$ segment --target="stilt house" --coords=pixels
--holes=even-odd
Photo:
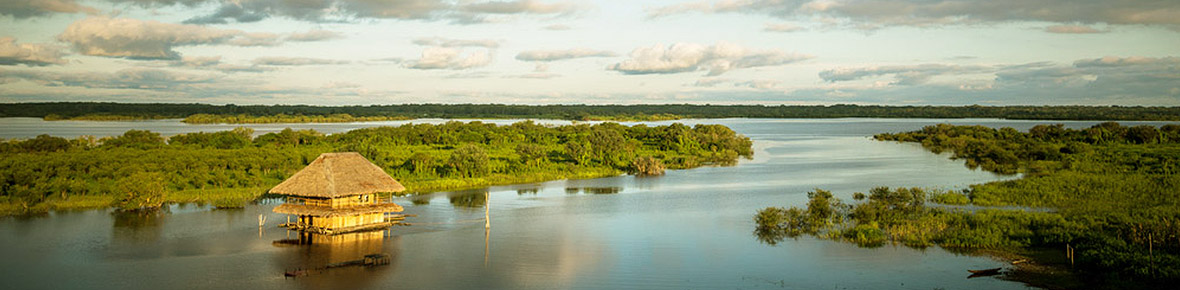
[[[269,193],[287,196],[286,203],[275,208],[274,212],[288,215],[288,222],[280,225],[291,229],[320,234],[335,234],[360,231],[382,229],[397,223],[401,216],[387,216],[387,214],[400,212],[404,209],[395,203],[382,201],[377,193],[391,193],[403,191],[404,186],[359,154],[354,152],[344,153],[324,153],[304,168],[277,186],[271,189]],[[291,221],[291,216],[296,216],[297,220]]]

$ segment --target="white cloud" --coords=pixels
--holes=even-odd
[[[952,74],[956,75],[965,74],[994,72],[997,68],[989,66],[965,65],[931,64],[922,64],[918,65],[896,65],[841,68],[826,70],[819,73],[820,78],[827,82],[850,81],[869,77],[887,75],[893,75],[896,80],[893,84],[904,85],[916,85],[925,83],[935,76]]]
[[[17,44],[15,38],[11,37],[0,37],[0,65],[18,65],[22,64],[28,66],[43,66],[57,64],[63,64],[68,62],[62,58],[62,47],[50,44]]]
[[[1092,27],[1080,25],[1053,25],[1045,28],[1045,31],[1050,33],[1067,34],[1084,34],[1105,33],[1109,31],[1101,30]]]
[[[552,24],[554,25],[549,25],[542,27],[542,29],[554,31],[561,31],[573,29],[570,26],[561,24]]]
[[[786,23],[769,23],[764,26],[764,31],[771,32],[784,32],[782,33],[791,32],[797,32],[807,30],[800,26],[792,24]]]
[[[427,47],[423,51],[420,59],[414,62],[410,67],[416,69],[441,69],[460,70],[486,66],[491,63],[492,57],[490,50],[465,53],[460,49],[445,47]]]
[[[75,51],[84,55],[118,57],[141,59],[179,59],[181,55],[173,49],[178,46],[225,44],[247,46],[260,45],[268,35],[264,34],[248,34],[238,30],[217,29],[194,25],[175,24],[124,18],[90,17],[71,23],[64,32],[56,37],[61,41],[71,44]]]
[[[734,44],[721,42],[710,46],[692,43],[677,43],[669,46],[657,45],[638,48],[632,51],[628,60],[609,66],[608,69],[618,71],[627,74],[664,74],[690,72],[701,70],[706,70],[708,76],[716,76],[735,69],[782,65],[813,58],[813,56],[796,53],[789,53],[779,50],[753,50]]]
[[[280,37],[278,34],[270,33],[243,33],[239,35],[225,42],[225,43],[230,45],[247,47],[256,46],[276,46],[281,44]]]
[[[474,40],[452,39],[436,37],[420,38],[413,40],[414,44],[426,46],[418,60],[407,62],[409,68],[430,70],[437,69],[462,70],[486,66],[492,62],[495,48],[501,46],[499,41],[490,39]]]
[[[555,61],[579,58],[596,57],[607,57],[618,56],[614,52],[602,50],[597,50],[585,48],[573,48],[575,49],[559,50],[542,50],[524,51],[518,54],[515,58],[522,61],[543,61],[541,62]]]
[[[823,93],[838,90],[852,99],[878,103],[905,101],[929,104],[969,104],[973,103],[1018,104],[1146,104],[1173,104],[1180,101],[1180,57],[1108,57],[1078,60],[1069,65],[1046,63],[1034,63],[1015,65],[975,66],[960,66],[945,64],[930,64],[910,66],[871,66],[860,68],[847,68],[821,72],[821,78],[834,83],[882,75],[894,75],[897,80],[893,85],[877,86],[839,86],[827,89],[811,89],[796,91],[794,95],[807,95],[818,98]],[[982,74],[986,79],[954,77],[969,74]],[[939,82],[926,81],[937,76],[949,77]]]
[[[344,35],[338,32],[326,30],[310,30],[310,31],[298,33],[293,33],[287,36],[285,39],[287,41],[306,42],[331,40],[344,38]]]
[[[254,3],[260,3],[253,1],[244,2],[240,1],[229,1],[221,6],[212,14],[201,16],[197,16],[184,21],[187,24],[227,24],[229,19],[233,20],[240,23],[247,23],[260,21],[270,16],[264,11],[267,9],[257,9],[252,7],[261,7],[259,6],[253,6],[249,9],[242,4],[245,3],[249,4]]]
[[[330,81],[321,88],[330,89],[348,89],[361,88],[362,85],[355,83],[343,81]]]
[[[734,86],[739,87],[745,87],[762,90],[771,89],[777,88],[780,83],[782,82],[773,80],[752,80],[743,82],[735,83]]]
[[[128,58],[135,59],[181,59],[180,53],[173,49],[182,46],[211,45],[226,45],[247,47],[260,46],[279,46],[285,41],[320,41],[338,38],[339,34],[331,31],[315,30],[285,36],[273,33],[251,33],[238,30],[213,28],[189,24],[176,24],[125,18],[89,17],[70,24],[65,31],[57,36],[58,40],[68,43],[79,53],[84,55]]]
[[[1104,23],[1118,25],[1180,25],[1180,1],[1137,0],[1109,1],[1044,0],[1038,1],[1016,0],[967,1],[957,0],[867,0],[855,1],[821,0],[808,1],[756,0],[726,0],[722,1],[700,1],[653,8],[648,10],[649,17],[661,17],[692,12],[707,13],[738,13],[766,15],[786,19],[826,19],[847,23],[850,27],[873,28],[881,25],[904,26],[931,26],[952,24],[997,23],[1016,21],[1040,21],[1060,23]]]
[[[543,2],[531,0],[503,1],[406,0],[237,0],[229,1],[205,0],[114,0],[112,1],[132,2],[144,7],[155,7],[181,4],[191,6],[200,3],[221,3],[218,9],[210,14],[191,18],[185,23],[200,24],[223,24],[232,21],[244,23],[258,21],[270,17],[278,16],[301,20],[320,22],[347,22],[362,19],[392,19],[437,21],[442,20],[450,20],[455,23],[466,24],[492,22],[489,16],[500,15],[504,16],[521,15],[571,15],[586,8],[569,2]]]
[[[0,15],[8,15],[17,19],[21,19],[48,15],[54,13],[82,13],[95,14],[99,11],[92,7],[81,5],[74,0],[5,0],[0,2]]]
[[[559,77],[562,75],[548,72],[531,72],[533,73],[521,74],[523,75],[510,76],[510,78],[533,79],[549,79]]]
[[[459,7],[459,10],[467,12],[491,14],[552,14],[569,13],[577,10],[578,6],[570,2],[547,3],[531,0],[519,0],[517,1],[497,1],[483,2],[464,5]]]
[[[30,70],[20,70],[4,71],[3,78],[24,79],[45,86],[63,86],[93,88],[121,89],[168,90],[186,87],[192,85],[214,82],[220,76],[181,73],[167,70],[144,68],[130,68],[111,73],[79,72],[69,73],[53,73]]]
[[[276,66],[296,66],[319,65],[332,65],[347,64],[351,62],[342,60],[336,60],[316,58],[296,57],[261,57],[253,60],[253,64],[257,65]]]
[[[1134,56],[1128,57],[1108,56],[1096,59],[1088,59],[1078,60],[1074,62],[1075,66],[1084,68],[1089,67],[1106,67],[1129,66],[1160,65],[1180,65],[1180,57],[1167,57],[1159,58]]]
[[[488,39],[471,40],[453,39],[434,37],[429,37],[427,38],[418,38],[412,41],[414,44],[424,46],[449,47],[474,47],[495,48],[500,46],[500,42],[496,40]]]
[[[220,56],[186,57],[177,60],[167,61],[165,64],[172,67],[179,67],[195,69],[220,71],[225,73],[248,72],[256,73],[270,71],[274,70],[274,68],[256,65],[246,65],[223,63]]]
[[[720,84],[725,83],[732,82],[732,79],[722,78],[710,77],[708,78],[702,78],[697,80],[692,86],[699,87],[713,87]]]

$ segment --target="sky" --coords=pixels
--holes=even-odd
[[[685,104],[1076,105],[1180,105],[1180,0],[723,0],[653,1],[441,0],[0,0],[0,102],[80,101],[178,103],[356,105],[422,103],[591,104]]]

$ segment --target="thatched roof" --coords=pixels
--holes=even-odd
[[[384,203],[380,204],[375,204],[338,208],[334,208],[326,206],[298,205],[292,204],[283,204],[272,210],[277,213],[285,214],[306,215],[320,217],[349,216],[353,216],[362,214],[400,212],[404,209],[400,205],[393,203]]]
[[[296,196],[311,197],[332,198],[383,192],[399,192],[405,189],[400,183],[356,152],[345,152],[343,153],[324,153],[304,168],[269,191],[269,193]]]

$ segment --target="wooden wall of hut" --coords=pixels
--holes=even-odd
[[[354,206],[367,205],[376,204],[378,199],[376,194],[366,194],[364,195],[353,196],[334,198],[329,200],[328,206],[335,208]]]
[[[353,216],[321,217],[314,218],[311,225],[315,227],[338,229],[342,228],[380,223],[384,222],[384,213],[372,213]]]
[[[380,200],[377,194],[364,194],[366,195],[361,195],[333,198],[329,199],[319,198],[288,197],[287,203],[314,206],[321,206],[337,208],[355,206],[377,204]]]

